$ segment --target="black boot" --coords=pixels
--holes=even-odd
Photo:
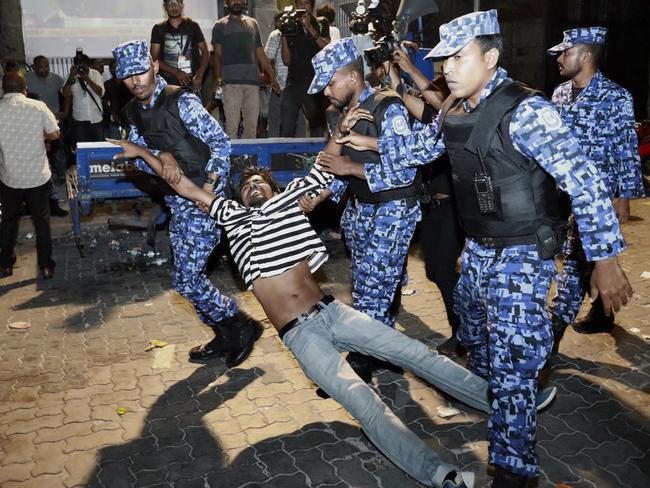
[[[234,368],[243,362],[252,352],[255,341],[261,336],[263,329],[261,325],[255,320],[240,312],[236,316],[234,325],[228,328],[227,336],[230,344],[230,350],[226,356],[225,363],[228,368]]]
[[[578,321],[574,322],[573,327],[575,331],[582,334],[604,333],[611,333],[614,327],[614,316],[613,311],[610,316],[605,315],[603,307],[602,300],[599,298],[593,302],[590,310],[584,318]]]
[[[205,344],[194,347],[189,352],[189,356],[191,360],[195,360],[202,361],[225,356],[231,349],[231,345],[229,340],[227,337],[227,333],[222,324],[212,326],[215,336],[212,340]]]
[[[491,488],[526,488],[528,484],[528,478],[511,472],[501,467],[496,467],[496,474],[491,486]]]
[[[436,349],[438,353],[450,357],[461,357],[465,355],[466,351],[463,347],[460,342],[454,334],[450,338],[438,345]]]

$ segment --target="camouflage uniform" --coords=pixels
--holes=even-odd
[[[171,220],[169,230],[173,253],[172,287],[193,304],[201,320],[208,326],[214,326],[223,319],[234,316],[237,312],[236,302],[231,298],[220,293],[204,273],[207,260],[220,239],[220,230],[215,221],[198,209],[194,203],[176,195],[166,195],[165,200],[171,211]],[[180,118],[189,132],[202,141],[210,148],[210,157],[205,167],[205,172],[218,174],[219,178],[215,187],[215,194],[222,196],[229,173],[230,141],[216,121],[205,111],[197,97],[188,92],[181,95],[178,100]],[[116,76],[122,79],[132,75],[148,71],[150,67],[148,47],[144,41],[133,41],[117,46],[113,53],[117,61]],[[147,108],[151,108],[167,84],[162,78],[158,76],[153,98]],[[143,137],[139,135],[135,126],[131,125],[128,140],[142,146],[147,146]],[[134,163],[139,170],[155,174],[143,160],[137,159]],[[156,148],[150,148],[152,153],[157,154]]]
[[[642,197],[644,194],[634,117],[632,98],[628,91],[603,76],[599,70],[574,101],[572,94],[572,79],[556,87],[551,100],[557,107],[566,125],[571,128],[586,154],[606,183],[607,197],[629,199]],[[564,250],[563,270],[558,278],[557,291],[551,307],[552,314],[561,326],[572,323],[579,312],[585,295],[588,290],[592,265],[586,261],[582,248],[577,227],[572,224]],[[548,50],[549,54],[556,55],[579,44],[605,44],[606,29],[602,27],[567,29],[562,43]]]
[[[532,477],[538,474],[538,459],[534,449],[536,426],[535,401],[538,375],[552,349],[552,334],[546,306],[546,299],[554,272],[554,260],[541,258],[534,245],[514,245],[500,249],[488,248],[469,238],[462,256],[462,269],[455,297],[456,310],[461,320],[459,337],[468,351],[470,369],[488,380],[493,399],[489,425],[489,462],[519,476]],[[533,96],[523,100],[514,110],[509,128],[509,135],[516,151],[533,160],[554,177],[559,187],[570,195],[585,251],[589,260],[603,259],[620,253],[625,247],[611,201],[606,195],[605,186],[596,169],[587,159],[572,134],[551,104],[541,97]],[[412,132],[404,136],[379,138],[378,144],[383,161],[397,169],[410,166],[427,164],[436,159],[445,151],[444,135],[437,138],[439,119],[428,125],[416,124]],[[441,42],[432,51],[431,57],[448,57],[464,47],[477,35],[499,33],[495,10],[469,14],[440,27]],[[508,79],[505,70],[499,68],[480,95],[479,104],[500,84]],[[463,108],[468,112],[472,110],[465,99]]]
[[[409,245],[417,223],[421,218],[419,202],[404,198],[380,203],[366,203],[351,197],[343,214],[341,223],[352,258],[351,270],[353,307],[391,327],[395,326],[395,317],[390,313],[397,289],[407,281],[405,268]],[[316,75],[310,89],[310,93],[324,89],[337,69],[352,62],[361,55],[351,39],[347,38],[330,45],[318,53],[312,61]],[[364,167],[374,166],[374,172],[372,178],[366,173],[368,186],[373,193],[407,186],[413,183],[416,173],[416,168],[405,168],[394,170],[385,167],[380,163],[366,163]],[[397,133],[403,133],[408,127],[408,113],[402,103],[393,103],[387,109],[381,122],[381,134],[389,137]],[[333,200],[338,201],[349,187],[346,181],[337,178],[332,184]],[[362,103],[373,94],[373,89],[367,83],[357,102]]]

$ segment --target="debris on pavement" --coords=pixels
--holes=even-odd
[[[401,294],[403,296],[411,296],[415,294],[416,293],[416,289],[412,288],[404,288],[406,289],[402,289]]]
[[[123,416],[127,411],[127,409],[123,407],[117,407],[116,411],[119,416]]]
[[[27,329],[31,327],[31,323],[27,321],[19,321],[15,322],[9,323],[9,328],[12,329],[18,329],[22,330]]]
[[[148,341],[149,345],[145,347],[144,351],[150,351],[156,348],[160,348],[164,347],[168,345],[168,343],[160,340],[153,339]]]
[[[446,418],[444,419],[450,418],[461,413],[460,410],[457,409],[453,407],[442,406],[438,406],[440,407],[437,407],[437,413],[439,417]]]

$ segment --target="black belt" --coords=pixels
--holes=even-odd
[[[311,318],[318,312],[324,309],[324,308],[335,300],[334,296],[329,295],[325,295],[315,304],[306,311],[295,318],[283,326],[279,332],[280,339],[283,339],[286,334],[291,330],[299,325],[306,320]]]
[[[529,234],[531,235],[500,237],[469,237],[473,240],[483,246],[488,248],[499,249],[515,245],[536,244],[537,242],[535,234]]]
[[[420,200],[422,204],[430,208],[435,208],[453,205],[453,198],[449,197],[438,199],[433,198],[427,195],[423,195]]]

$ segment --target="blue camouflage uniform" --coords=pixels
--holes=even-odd
[[[605,182],[607,190],[606,197],[630,199],[644,196],[641,167],[634,118],[632,97],[628,91],[603,76],[599,70],[574,101],[572,93],[572,79],[555,88],[552,99],[565,123],[572,129],[588,158],[596,168]],[[557,292],[551,307],[553,318],[562,326],[572,323],[579,312],[585,295],[588,290],[592,266],[586,261],[575,224],[570,230],[564,251],[563,270],[558,279]],[[574,28],[564,32],[563,42],[548,50],[549,55],[557,55],[579,44],[596,44],[601,45],[605,43],[606,29],[602,27]]]
[[[553,340],[547,309],[547,298],[555,270],[554,259],[541,259],[535,245],[514,245],[499,249],[486,247],[469,238],[463,251],[461,275],[455,291],[455,307],[461,321],[459,338],[468,351],[468,368],[488,380],[493,398],[488,426],[489,462],[521,476],[532,477],[538,475],[538,458],[535,452],[537,377],[551,351]],[[596,168],[585,156],[575,138],[552,105],[541,96],[529,96],[514,109],[509,128],[509,135],[516,151],[538,163],[571,198],[587,259],[591,261],[613,256],[624,250],[625,246],[611,202],[606,193],[605,185]],[[397,170],[405,166],[423,165],[437,159],[445,150],[444,134],[438,134],[439,118],[429,125],[416,123],[409,134],[393,137],[381,137],[378,143],[383,162]],[[478,35],[499,33],[496,10],[469,14],[440,27],[441,41],[428,57],[446,58],[456,53]],[[481,93],[478,105],[498,86],[508,79],[506,71],[499,67]],[[473,110],[466,99],[462,107],[467,112]],[[369,177],[375,168],[368,168]]]
[[[166,195],[165,200],[171,211],[171,219],[169,230],[173,253],[172,287],[193,304],[201,320],[208,326],[215,326],[220,321],[237,313],[237,305],[233,299],[220,293],[204,273],[207,260],[220,239],[220,229],[212,219],[192,202],[176,195]],[[210,148],[210,157],[205,167],[205,173],[214,173],[219,176],[214,190],[216,194],[222,196],[229,173],[230,141],[214,118],[207,113],[196,96],[188,92],[181,95],[178,100],[179,115],[188,132],[205,143]],[[148,46],[145,41],[132,41],[120,45],[112,52],[117,62],[116,76],[121,79],[148,71],[150,67]],[[151,108],[167,84],[161,77],[157,76],[154,94],[150,104],[143,108]],[[142,146],[147,147],[145,140],[138,132],[136,127],[131,125],[128,140]],[[141,159],[136,159],[135,164],[138,169],[155,175],[151,168]],[[150,148],[152,153],[158,154],[157,148]]]
[[[342,216],[341,226],[351,253],[351,270],[353,307],[391,327],[395,326],[395,317],[390,313],[398,286],[406,284],[407,278],[405,269],[409,246],[417,223],[422,217],[419,202],[404,198],[380,203],[366,203],[350,198]],[[345,66],[361,56],[351,39],[347,38],[330,45],[318,53],[312,61],[316,75],[310,89],[310,93],[324,89],[338,68]],[[380,163],[364,163],[365,168],[373,166],[373,174],[366,173],[367,183],[373,193],[412,185],[417,172],[416,168],[389,168]],[[381,122],[381,133],[389,137],[408,129],[408,113],[402,103],[393,103],[387,109]],[[339,201],[347,189],[348,182],[336,178],[330,187],[333,201]],[[374,93],[368,83],[357,101],[361,103]]]

